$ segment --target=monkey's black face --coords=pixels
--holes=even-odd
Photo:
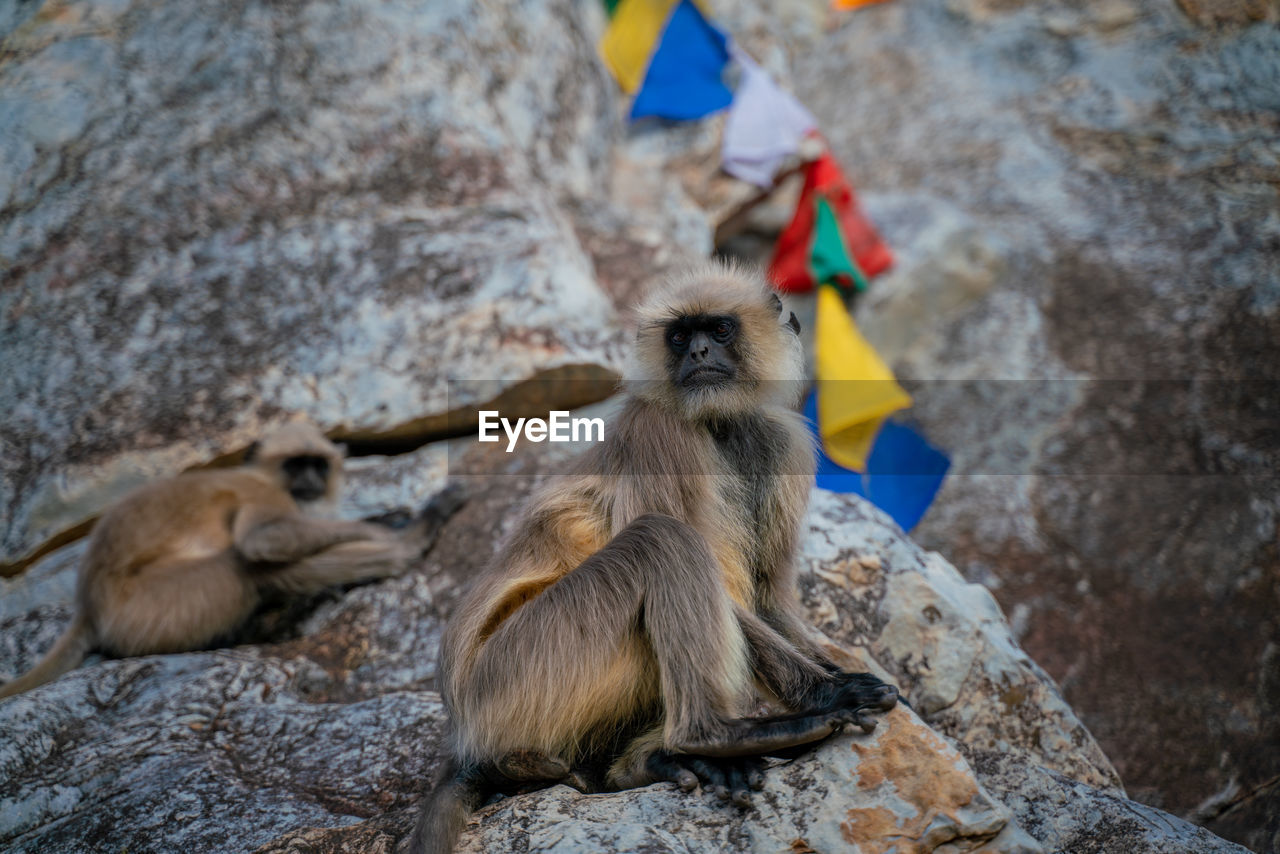
[[[326,457],[315,455],[303,455],[285,459],[282,466],[287,488],[291,496],[298,502],[311,502],[322,498],[326,493],[330,475],[330,462]]]
[[[689,389],[697,389],[728,384],[736,378],[739,362],[735,349],[739,328],[738,319],[731,315],[695,315],[680,317],[669,324],[666,330],[669,373],[678,387]]]

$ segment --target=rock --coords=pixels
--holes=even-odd
[[[610,851],[622,852],[708,850],[754,852],[842,850],[854,845],[859,852],[889,852],[901,845],[916,851],[1039,852],[1038,844],[1009,827],[1007,810],[982,792],[963,759],[904,709],[890,714],[872,736],[839,736],[797,760],[768,770],[764,790],[753,796],[753,809],[741,812],[663,784],[606,796],[585,796],[561,786],[530,797],[507,799],[482,818],[477,832],[466,835],[459,852],[532,849],[553,852]]]
[[[413,452],[392,456],[366,456],[346,459],[344,467],[345,486],[337,514],[342,518],[370,518],[403,510],[416,511],[424,507],[430,498],[444,486],[448,475],[448,449],[444,443],[431,443]]]
[[[325,595],[282,614],[261,614],[247,632],[265,638],[230,650],[90,663],[39,689],[0,704],[0,842],[7,850],[92,849],[100,840],[144,850],[180,847],[191,854],[225,850],[226,842],[270,852],[386,851],[413,826],[416,799],[440,756],[442,715],[434,684],[439,631],[469,579],[488,561],[531,489],[563,469],[575,447],[530,444],[516,453],[459,438],[446,449],[450,479],[463,484],[469,495],[418,572]],[[909,841],[913,851],[1034,852],[1103,826],[1058,800],[1034,796],[1047,781],[1121,809],[1113,772],[1052,685],[1018,649],[991,598],[939,558],[914,547],[882,514],[859,499],[816,492],[802,555],[802,592],[812,620],[835,639],[829,647],[851,666],[897,680],[936,733],[905,707],[888,714],[873,735],[846,734],[771,770],[752,810],[740,812],[663,784],[621,793],[585,796],[562,786],[502,801],[477,813],[463,850],[504,850],[525,845],[559,851],[834,850],[888,851]],[[66,621],[77,546],[60,551],[0,588],[0,677],[27,665]],[[366,459],[347,487],[370,495],[345,497],[344,506],[376,507],[392,474],[431,479],[442,450],[434,446],[402,458]],[[1160,812],[1148,810],[1146,824],[1123,837],[1158,845]],[[1039,764],[1099,783],[1096,789],[1037,768]],[[607,417],[614,401],[576,414]],[[1022,694],[1011,714],[1001,692]],[[993,749],[1008,764],[991,767]],[[1026,778],[1028,795],[1009,781]],[[8,639],[22,637],[16,656]]]
[[[890,714],[874,735],[837,737],[795,761],[778,764],[767,771],[764,790],[753,795],[751,809],[738,811],[701,792],[683,793],[669,783],[611,794],[584,795],[564,785],[504,800],[478,813],[461,840],[458,852],[533,850],[551,852],[834,851],[852,848],[867,853],[909,849],[922,852],[1039,852],[1041,847],[1009,823],[1007,810],[982,792],[962,758],[904,709]],[[409,825],[381,818],[350,827],[301,831],[287,835],[260,849],[259,853],[354,850],[389,850],[395,834],[406,832]]]
[[[266,660],[249,648],[234,650],[105,662],[72,672],[54,684],[0,703],[5,739],[0,744],[0,840],[9,852],[122,850],[212,852],[253,849],[290,826],[343,825],[413,802],[440,743],[438,698],[431,694],[392,692],[369,701],[341,705],[313,700],[313,686],[324,681],[323,671],[305,660]]]
[[[908,540],[884,514],[860,499],[815,489],[803,551],[802,598],[813,624],[841,645],[861,650],[886,670],[925,721],[953,740],[967,756],[996,749],[1025,763],[1045,766],[1092,786],[1124,796],[1119,777],[1099,746],[1064,700],[1055,684],[1019,647],[991,594],[981,585],[968,583],[938,553],[926,552]]]
[[[109,833],[113,844],[215,852],[229,838],[268,850],[375,850],[409,829],[411,805],[437,756],[441,714],[432,686],[441,614],[447,614],[460,583],[483,565],[529,490],[572,452],[551,446],[512,456],[466,439],[454,443],[450,471],[471,493],[421,572],[356,588],[322,603],[303,619],[297,638],[227,651],[90,663],[55,682],[0,705],[0,722],[12,747],[0,756],[0,839],[17,851],[84,846]],[[774,850],[798,840],[821,849],[844,840],[870,845],[890,828],[923,850],[1039,851],[1038,845],[1009,822],[1009,810],[987,796],[960,755],[905,709],[893,712],[872,736],[847,736],[774,771],[755,811],[744,813],[660,786],[606,796],[585,796],[560,788],[507,801],[483,815],[468,844],[499,847],[512,826],[532,840],[560,835],[560,850],[629,850],[642,825],[655,825],[658,837],[684,845],[732,843],[739,850]],[[41,562],[22,578],[1,582],[26,595],[3,597],[2,625],[8,638],[12,623],[47,604],[64,626],[77,545]],[[399,460],[367,460],[347,488],[368,487],[373,494],[362,502],[348,496],[344,505],[370,506],[389,473],[416,470],[441,455],[438,448]],[[423,728],[414,735],[404,731],[415,719]],[[506,821],[512,809],[523,818],[518,825]]]
[[[1275,21],[1280,11],[1280,5],[1273,0],[1178,0],[1179,7],[1194,21],[1202,26],[1210,27],[1224,25],[1247,25],[1262,21]]]
[[[564,0],[537,2],[517,15],[450,5],[408,9],[360,0],[281,6],[255,0],[229,5],[87,1],[21,5],[0,18],[6,40],[0,78],[0,362],[0,404],[8,414],[0,438],[0,573],[10,574],[82,533],[94,515],[133,485],[238,451],[286,413],[304,412],[341,439],[400,444],[460,431],[449,415],[497,398],[509,409],[546,410],[548,401],[530,399],[529,381],[541,377],[557,408],[578,406],[610,394],[620,363],[622,337],[617,312],[596,278],[591,253],[611,263],[639,240],[664,252],[630,252],[629,276],[646,281],[678,259],[709,249],[709,225],[660,172],[645,176],[652,204],[631,219],[607,193],[622,126],[616,88],[595,57],[603,10]]]
[[[1071,854],[1086,852],[1095,854],[1247,854],[1247,849],[1217,837],[1205,829],[1152,808],[1094,788],[1043,767],[1023,763],[1016,758],[999,752],[982,752],[972,759],[985,787],[1012,808],[1018,821],[1049,850]]]
[[[416,797],[439,757],[442,725],[434,662],[441,628],[469,578],[487,562],[530,490],[556,470],[557,448],[513,455],[464,439],[411,452],[425,440],[471,434],[476,406],[540,413],[603,397],[621,362],[625,310],[659,273],[710,249],[712,229],[763,243],[739,216],[760,198],[717,172],[718,121],[623,129],[624,102],[594,56],[604,17],[599,3],[537,0],[515,15],[496,7],[242,2],[200,8],[132,0],[9,4],[0,15],[0,403],[10,415],[0,431],[0,573],[26,572],[0,581],[0,679],[29,667],[69,621],[79,536],[99,509],[133,484],[192,465],[224,462],[265,425],[303,411],[355,450],[344,516],[420,507],[446,475],[469,486],[470,499],[417,572],[268,609],[246,626],[234,649],[118,661],[95,659],[53,683],[0,705],[0,844],[8,850],[161,850],[381,851],[412,826]],[[661,787],[588,797],[560,787],[500,802],[480,813],[465,844],[588,850],[828,849],[1140,851],[1239,850],[1156,809],[1125,800],[1116,771],[1052,680],[1018,646],[1022,639],[1061,680],[1137,792],[1263,846],[1274,837],[1276,630],[1275,370],[1279,294],[1274,264],[1277,56],[1271,4],[1091,2],[1036,8],[1019,0],[918,0],[836,17],[818,0],[716,8],[727,28],[812,108],[901,262],[857,308],[862,326],[912,387],[924,430],[952,453],[957,469],[920,536],[1005,600],[1013,632],[990,595],[857,499],[815,495],[801,576],[804,604],[842,661],[900,683],[924,720],[900,708],[871,736],[847,735],[774,769],[755,810],[740,814]],[[765,202],[752,216],[774,229],[790,206]],[[1192,631],[1215,637],[1214,648],[1186,644]]]
[[[1280,31],[1272,3],[1029,3],[991,0],[925,0],[879,4],[842,17],[832,32],[783,39],[794,89],[815,116],[899,262],[857,305],[857,322],[914,394],[913,420],[953,461],[952,475],[914,536],[996,593],[1028,654],[1061,683],[1066,700],[1097,737],[1133,796],[1263,850],[1269,844],[1268,817],[1280,814],[1280,791],[1271,782],[1280,763],[1280,742],[1262,714],[1266,648],[1280,639],[1275,603],[1280,592],[1280,443],[1276,415],[1280,408],[1280,222],[1274,178],[1280,159]]]
[[[0,578],[0,682],[7,682],[29,669],[38,661],[70,624],[73,617],[77,570],[87,543],[83,539],[44,558],[23,574],[10,578]]]

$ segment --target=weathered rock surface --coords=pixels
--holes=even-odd
[[[846,736],[773,771],[758,807],[741,815],[661,787],[592,797],[560,788],[498,803],[478,816],[466,845],[574,850],[1035,850],[1162,852],[1241,850],[1155,809],[1125,800],[1116,771],[1052,682],[1017,645],[1020,637],[1057,677],[1140,795],[1264,848],[1276,844],[1280,645],[1275,614],[1280,483],[1274,479],[1280,224],[1275,198],[1278,64],[1275,3],[919,0],[834,18],[821,0],[712,5],[720,20],[812,107],[901,262],[859,308],[865,330],[913,384],[925,431],[951,451],[958,470],[920,534],[1011,607],[1013,634],[990,596],[857,500],[816,495],[801,582],[810,617],[856,663],[898,681],[942,740],[901,709],[873,737]],[[230,2],[50,1],[0,7],[0,508],[0,574],[26,563],[136,482],[236,451],[265,423],[299,410],[366,450],[460,432],[476,403],[498,400],[504,410],[565,408],[604,394],[622,353],[619,315],[659,272],[710,249],[711,225],[754,201],[753,190],[716,174],[720,120],[622,131],[622,100],[594,57],[604,13],[594,0],[537,0],[515,15],[502,5]],[[345,516],[418,507],[448,472],[473,492],[420,572],[263,611],[233,649],[127,661],[94,660],[55,683],[0,705],[0,845],[9,850],[157,850],[380,851],[410,827],[416,794],[437,759],[440,724],[434,656],[444,618],[553,459],[456,444],[391,459],[353,460]],[[0,583],[0,680],[29,667],[68,622],[77,544]],[[1186,389],[1098,381],[1186,377]],[[784,200],[762,212],[773,228],[791,212]]]
[[[0,743],[0,838],[7,851],[170,851],[215,852],[252,849],[290,826],[346,824],[412,802],[436,752],[440,705],[430,693],[391,693],[363,702],[340,705],[313,702],[308,692],[319,668],[303,659],[265,659],[249,647],[228,651],[105,662],[70,673],[50,688],[13,698],[0,707],[5,737]]]
[[[1218,852],[1238,854],[1246,849],[1216,836],[1204,828],[1156,809],[1092,787],[1046,768],[1021,762],[1015,757],[999,752],[978,752],[971,760],[986,789],[996,795],[1013,810],[1018,822],[1050,851],[1083,854],[1130,854],[1134,852]]]
[[[96,850],[108,842],[135,850],[222,851],[231,837],[243,848],[270,851],[385,851],[412,826],[414,801],[439,756],[440,709],[434,686],[438,633],[465,582],[487,562],[527,494],[556,470],[572,449],[545,445],[517,454],[459,439],[449,449],[449,473],[470,495],[418,572],[260,614],[245,634],[263,641],[230,650],[88,664],[50,685],[0,704],[0,843],[15,851]],[[896,679],[941,737],[905,708],[892,712],[873,735],[849,734],[772,771],[753,809],[741,813],[663,785],[623,793],[585,796],[563,787],[500,802],[478,814],[464,841],[465,850],[651,851],[735,850],[986,851],[1094,850],[1077,844],[1095,838],[1123,838],[1133,852],[1237,851],[1220,840],[1163,830],[1157,810],[1115,832],[1060,799],[1026,796],[1008,782],[1023,774],[1031,791],[1075,791],[1117,811],[1134,806],[1119,796],[1110,766],[1050,683],[1018,649],[989,594],[910,542],[878,511],[855,498],[815,492],[802,564],[802,593],[812,621],[843,647],[831,646],[852,665]],[[77,546],[57,552],[20,577],[0,581],[0,679],[27,667],[68,621]],[[348,485],[369,495],[346,506],[386,508],[396,500],[378,485],[407,470],[431,483],[441,449],[430,448],[402,458],[367,458]],[[992,751],[1006,763],[992,770]]]
[[[1027,652],[1061,683],[1067,700],[1098,738],[1132,795],[1262,849],[1280,846],[1280,739],[1275,652],[1280,646],[1280,418],[1280,208],[1275,179],[1280,161],[1280,45],[1276,3],[922,1],[879,4],[836,19],[829,33],[788,3],[779,12],[754,4],[723,4],[716,12],[811,108],[899,262],[858,305],[859,325],[914,392],[913,418],[953,457],[953,472],[916,538],[995,591]]]
[[[52,538],[63,537],[132,485],[242,448],[262,426],[288,413],[303,412],[342,437],[368,440],[457,432],[445,415],[501,396],[508,411],[523,407],[522,383],[532,377],[573,375],[554,404],[576,406],[607,395],[619,364],[621,333],[611,298],[623,256],[631,286],[710,244],[707,221],[660,171],[640,169],[649,203],[634,217],[615,207],[607,192],[621,129],[616,88],[596,59],[594,40],[604,20],[599,5],[545,0],[514,14],[465,4],[302,3],[284,7],[255,0],[211,5],[88,1],[18,4],[0,19],[0,364],[0,407],[7,413],[0,431],[0,571],[18,569]],[[591,257],[606,261],[602,291]]]
[[[682,793],[668,784],[614,794],[585,795],[563,786],[504,800],[478,814],[475,827],[463,837],[459,852],[531,850],[551,852],[677,852],[712,851],[754,852],[855,850],[866,854],[899,850],[965,852],[1034,852],[1041,848],[1009,822],[1008,810],[981,791],[963,759],[905,710],[893,712],[872,736],[841,736],[803,757],[773,767],[750,809],[741,811],[718,804],[707,795]],[[389,850],[395,836],[410,824],[381,818],[353,827],[299,831],[263,847],[260,852]]]
[[[967,756],[994,749],[1028,763],[1044,766],[1092,786],[1123,795],[1120,780],[1110,762],[1043,671],[1017,646],[995,600],[983,586],[966,582],[939,554],[922,550],[902,535],[889,519],[869,504],[817,489],[812,502],[809,531],[803,546],[806,572],[801,575],[802,596],[812,621],[822,632],[844,646],[865,650],[871,659],[885,667],[924,719],[957,743]]]

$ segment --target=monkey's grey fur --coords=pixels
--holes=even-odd
[[[407,848],[416,853],[450,851],[471,812],[494,790],[513,791],[563,780],[585,789],[631,787],[668,779],[689,790],[700,781],[741,804],[762,782],[757,756],[818,741],[848,723],[874,727],[868,712],[892,708],[898,692],[870,675],[843,673],[815,647],[798,617],[793,563],[815,464],[809,434],[795,409],[802,386],[802,356],[794,315],[787,319],[760,275],[712,263],[681,276],[642,309],[634,361],[626,382],[628,398],[602,443],[583,456],[573,473],[536,496],[490,570],[469,591],[446,631],[441,653],[442,690],[452,723],[452,749]],[[772,718],[745,718],[759,688],[794,713]]]
[[[266,590],[308,594],[333,585],[398,574],[429,547],[459,498],[450,491],[403,532],[361,522],[312,518],[303,509],[335,497],[341,480],[342,452],[311,424],[296,421],[275,430],[254,445],[244,466],[233,470],[194,471],[138,488],[105,512],[94,527],[78,578],[76,617],[50,652],[29,672],[0,688],[0,699],[29,690],[77,666],[92,648],[114,655],[141,655],[198,649],[234,630],[257,606]]]

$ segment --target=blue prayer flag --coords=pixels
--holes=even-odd
[[[890,515],[904,531],[908,531],[918,523],[931,504],[950,466],[949,459],[909,426],[891,420],[885,422],[876,437],[867,460],[866,473],[862,474],[841,467],[824,454],[819,444],[816,486],[830,491],[860,495]],[[811,429],[817,435],[816,420],[817,400],[815,392],[807,399],[804,412]]]
[[[693,120],[725,108],[731,104],[733,95],[721,78],[729,57],[726,36],[707,20],[691,0],[682,0],[673,11],[646,73],[643,83],[632,104],[630,117],[634,119],[650,116],[676,120]]]

